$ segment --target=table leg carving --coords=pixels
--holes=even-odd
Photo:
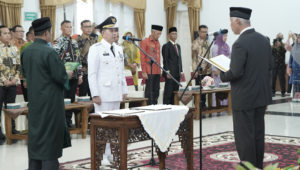
[[[111,152],[113,156],[114,163],[114,167],[120,167],[120,159],[121,161],[120,154],[120,145],[118,144],[112,144],[110,145],[111,149]]]
[[[191,162],[191,150],[193,146],[191,146],[191,137],[190,133],[186,133],[186,132],[190,132],[192,129],[192,127],[190,121],[194,121],[192,120],[184,120],[180,125],[179,129],[177,133],[177,134],[179,137],[179,141],[181,142],[181,146],[183,150],[183,152],[187,160],[187,162],[188,166]]]
[[[120,137],[119,130],[120,128],[101,127],[97,126],[99,127],[96,127],[96,137],[95,139],[97,144],[96,145],[96,169],[97,170],[101,164],[101,160],[103,160],[103,155],[105,152],[106,143],[110,143],[111,150],[111,154],[112,152],[114,158],[115,168],[119,169],[120,165]]]
[[[183,150],[183,152],[187,160],[188,165],[191,161],[190,156],[191,149],[190,142],[190,135],[179,135],[179,141],[181,142],[181,146]]]
[[[96,170],[99,170],[99,168],[101,165],[101,160],[103,160],[103,155],[105,152],[106,143],[97,143],[96,146],[95,155],[96,159],[95,157]]]

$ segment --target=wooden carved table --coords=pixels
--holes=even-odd
[[[91,109],[88,110],[89,106],[94,104],[92,103],[94,102],[86,102],[86,104],[78,104],[77,106],[76,102],[74,103],[69,105],[65,105],[65,110],[80,110],[80,114],[76,114],[75,117],[75,122],[76,128],[69,128],[70,135],[71,134],[82,134],[82,139],[86,139],[86,137],[88,126],[88,118],[89,114],[88,114]],[[23,133],[19,134],[12,134],[11,129],[12,125],[11,124],[11,117],[6,111],[8,110],[4,109],[3,110],[5,113],[5,127],[7,142],[8,146],[12,144],[12,139],[27,140],[28,138],[28,132]],[[147,104],[147,98],[136,98],[128,97],[126,100],[121,102],[120,107],[121,108],[125,108],[125,103],[129,103],[129,107],[146,106]],[[28,115],[28,110],[24,110],[21,115]]]
[[[90,105],[74,105],[70,106],[65,106],[65,110],[70,110],[72,109],[81,110],[82,118],[82,124],[81,128],[69,128],[70,135],[71,134],[76,134],[81,133],[82,135],[82,139],[84,139],[86,138],[88,122],[88,114],[87,107]],[[27,140],[28,140],[28,132],[23,133],[19,134],[12,134],[12,131],[11,116],[7,113],[7,109],[2,110],[5,112],[5,127],[7,144],[10,145],[12,144],[12,139]],[[24,110],[21,115],[28,115],[28,110]]]
[[[144,129],[141,122],[137,116],[119,117],[114,116],[110,116],[103,118],[97,114],[91,114],[90,117],[92,118],[90,123],[91,127],[91,170],[98,170],[101,165],[101,160],[103,159],[103,155],[105,151],[106,143],[110,143],[111,148],[111,152],[113,155],[115,166],[115,168],[122,170],[127,169],[127,144],[141,141],[150,140],[152,139]],[[185,156],[187,160],[187,170],[193,170],[193,119],[192,108],[186,116],[184,121],[180,124],[180,128],[177,132]],[[168,152],[162,153],[155,143],[156,150],[159,160],[159,169],[165,169],[165,160]]]
[[[232,111],[231,102],[231,89],[225,88],[226,89],[204,90],[203,89],[202,94],[208,94],[208,107],[206,108],[202,108],[202,114],[216,113],[217,112],[228,111],[228,113],[230,116]],[[226,106],[220,106],[220,101],[221,100],[217,99],[216,104],[217,105],[216,107],[212,107],[212,94],[214,93],[227,93],[228,95],[228,105]],[[194,97],[195,101],[195,105],[196,109],[194,113],[195,117],[196,115],[196,120],[199,120],[200,117],[199,112],[200,111],[199,104],[200,100],[201,102],[200,91],[190,91]],[[175,95],[174,96],[174,105],[179,105],[179,102],[178,91],[174,91]]]

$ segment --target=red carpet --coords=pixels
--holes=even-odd
[[[220,169],[232,170],[234,169],[232,164],[239,161],[236,151],[234,140],[232,132],[226,132],[224,133],[216,134],[203,137],[203,170]],[[271,163],[279,163],[279,167],[283,168],[290,165],[296,165],[299,154],[297,154],[297,151],[300,147],[300,138],[287,137],[275,136],[266,135],[265,152],[264,166]],[[182,152],[181,146],[180,142],[174,142],[170,148],[169,155],[166,160],[166,167],[170,168],[174,170],[181,170],[186,169],[186,160]],[[144,148],[128,152],[129,156],[128,166],[141,165],[149,162],[151,148]],[[77,170],[90,169],[90,159],[85,159],[81,160],[61,164],[60,170]],[[199,139],[194,139],[194,169],[198,170],[200,165],[199,156]],[[158,169],[158,167],[143,167],[139,170]],[[111,169],[113,168],[103,166],[101,169]]]

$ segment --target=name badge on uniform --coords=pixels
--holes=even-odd
[[[122,58],[123,58],[123,56],[119,51],[119,57]]]
[[[103,56],[109,56],[109,53],[103,53]]]
[[[16,59],[17,58],[13,58],[13,64],[17,64]]]
[[[119,52],[119,57],[121,60],[122,61],[123,61],[123,57],[124,58],[122,54]]]

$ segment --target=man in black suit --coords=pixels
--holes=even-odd
[[[180,78],[182,74],[182,67],[181,50],[180,45],[176,43],[177,37],[177,31],[176,27],[173,27],[169,29],[169,35],[170,41],[163,45],[162,50],[164,69],[168,71],[178,82],[180,82]],[[173,91],[178,91],[179,89],[179,85],[173,80],[172,80],[170,76],[163,72],[163,75],[165,79],[165,86],[163,100],[163,104],[174,104],[174,95]]]
[[[252,10],[247,8],[236,8],[232,7],[230,10],[230,14],[231,28],[234,33],[240,35],[233,45],[232,49],[230,69],[227,72],[219,74],[223,82],[230,82],[231,86],[234,132],[235,140],[237,151],[241,161],[247,161],[251,163],[256,167],[261,169],[263,168],[264,150],[264,141],[265,133],[264,116],[267,105],[271,103],[272,97],[269,74],[273,67],[273,60],[270,45],[266,37],[255,31],[255,29],[250,26],[250,18]]]

